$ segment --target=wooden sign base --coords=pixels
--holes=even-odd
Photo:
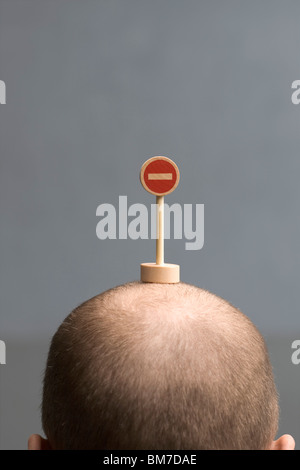
[[[141,266],[141,278],[140,276],[142,282],[155,283],[176,283],[180,282],[180,266],[175,264],[166,264],[146,263],[142,263]]]

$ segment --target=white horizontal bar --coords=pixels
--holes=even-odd
[[[149,173],[148,176],[148,180],[172,180],[173,175],[171,174],[173,173]]]

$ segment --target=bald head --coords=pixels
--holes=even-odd
[[[67,317],[53,337],[45,373],[42,412],[44,430],[54,448],[85,449],[261,449],[268,447],[277,430],[278,411],[277,398],[270,364],[264,341],[259,332],[246,316],[226,301],[202,289],[186,284],[156,284],[130,283],[107,291],[83,303]]]

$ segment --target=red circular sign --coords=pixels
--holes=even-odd
[[[140,176],[141,182],[144,188],[149,192],[153,194],[158,196],[162,196],[171,193],[178,185],[180,176],[178,168],[176,164],[170,159],[166,157],[160,156],[149,158],[144,164],[141,169]]]

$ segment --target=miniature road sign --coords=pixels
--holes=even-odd
[[[157,196],[163,196],[168,194],[174,191],[177,186],[179,182],[180,176],[178,168],[176,164],[170,159],[166,157],[159,156],[157,157],[153,157],[147,160],[143,165],[141,169],[140,176],[141,182],[144,188],[149,192]]]
[[[171,193],[178,185],[180,177],[179,171],[177,165],[169,158],[161,156],[149,158],[143,165],[140,174],[140,179],[143,186],[149,193],[156,195],[157,213],[157,229],[156,252],[156,263],[141,263],[141,282],[167,283],[178,283],[180,280],[180,269],[179,265],[164,263],[164,196]]]

